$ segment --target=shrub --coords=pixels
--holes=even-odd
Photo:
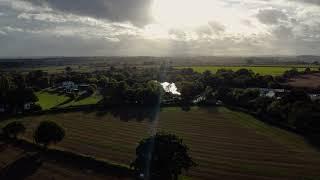
[[[3,132],[6,137],[12,138],[16,139],[18,135],[24,133],[26,129],[24,125],[20,122],[14,121],[16,122],[12,122],[8,124],[3,128]]]

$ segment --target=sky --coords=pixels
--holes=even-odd
[[[269,55],[320,55],[320,0],[0,0],[0,57],[62,56],[246,56]]]

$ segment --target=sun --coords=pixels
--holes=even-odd
[[[154,19],[160,24],[172,27],[180,27],[184,26],[193,27],[208,23],[211,19],[219,18],[219,13],[222,13],[221,9],[219,9],[217,5],[215,0],[154,0],[152,11]]]

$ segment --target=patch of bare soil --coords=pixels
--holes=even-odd
[[[320,73],[316,73],[312,74],[309,74],[303,75],[290,79],[287,85],[289,85],[293,87],[304,88],[310,88],[315,89],[320,87]]]

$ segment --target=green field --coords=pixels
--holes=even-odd
[[[152,111],[145,111],[141,114],[135,109],[110,110],[109,112],[77,112],[26,117],[21,119],[28,128],[25,137],[31,141],[32,134],[40,121],[47,120],[55,121],[66,129],[66,137],[56,148],[91,156],[119,164],[129,165],[135,156],[135,148],[140,140],[156,130],[164,130],[181,136],[190,148],[191,154],[199,166],[191,170],[187,175],[195,179],[222,179],[226,180],[277,179],[312,179],[320,177],[320,153],[306,143],[302,137],[267,125],[246,114],[229,110],[225,108],[192,108],[188,113],[177,108],[163,108],[159,114],[152,114]],[[151,121],[142,117],[151,117],[157,120]],[[0,123],[1,127],[12,119]]]
[[[56,107],[63,103],[64,102],[68,101],[70,98],[66,96],[62,95],[55,94],[43,91],[39,92],[36,93],[36,94],[39,100],[37,103],[41,106],[43,110],[46,110],[51,108]]]
[[[226,69],[236,71],[243,68],[252,70],[253,72],[258,73],[262,75],[271,75],[275,76],[277,75],[281,75],[286,71],[291,69],[295,66],[193,66],[189,67],[175,67],[179,69],[187,68],[191,68],[195,71],[201,73],[202,73],[207,70],[208,70],[214,73],[218,70],[221,69]],[[295,67],[300,71],[304,71],[305,69],[305,67],[297,66],[299,67]],[[318,67],[313,67],[310,69],[314,70],[318,70]]]
[[[41,106],[43,110],[47,110],[56,107],[67,107],[72,106],[89,105],[98,103],[101,99],[102,101],[102,96],[97,94],[96,93],[88,97],[82,99],[78,99],[72,100],[68,97],[64,95],[61,95],[53,93],[42,91],[41,92],[37,92],[36,94],[39,100],[37,103]]]

